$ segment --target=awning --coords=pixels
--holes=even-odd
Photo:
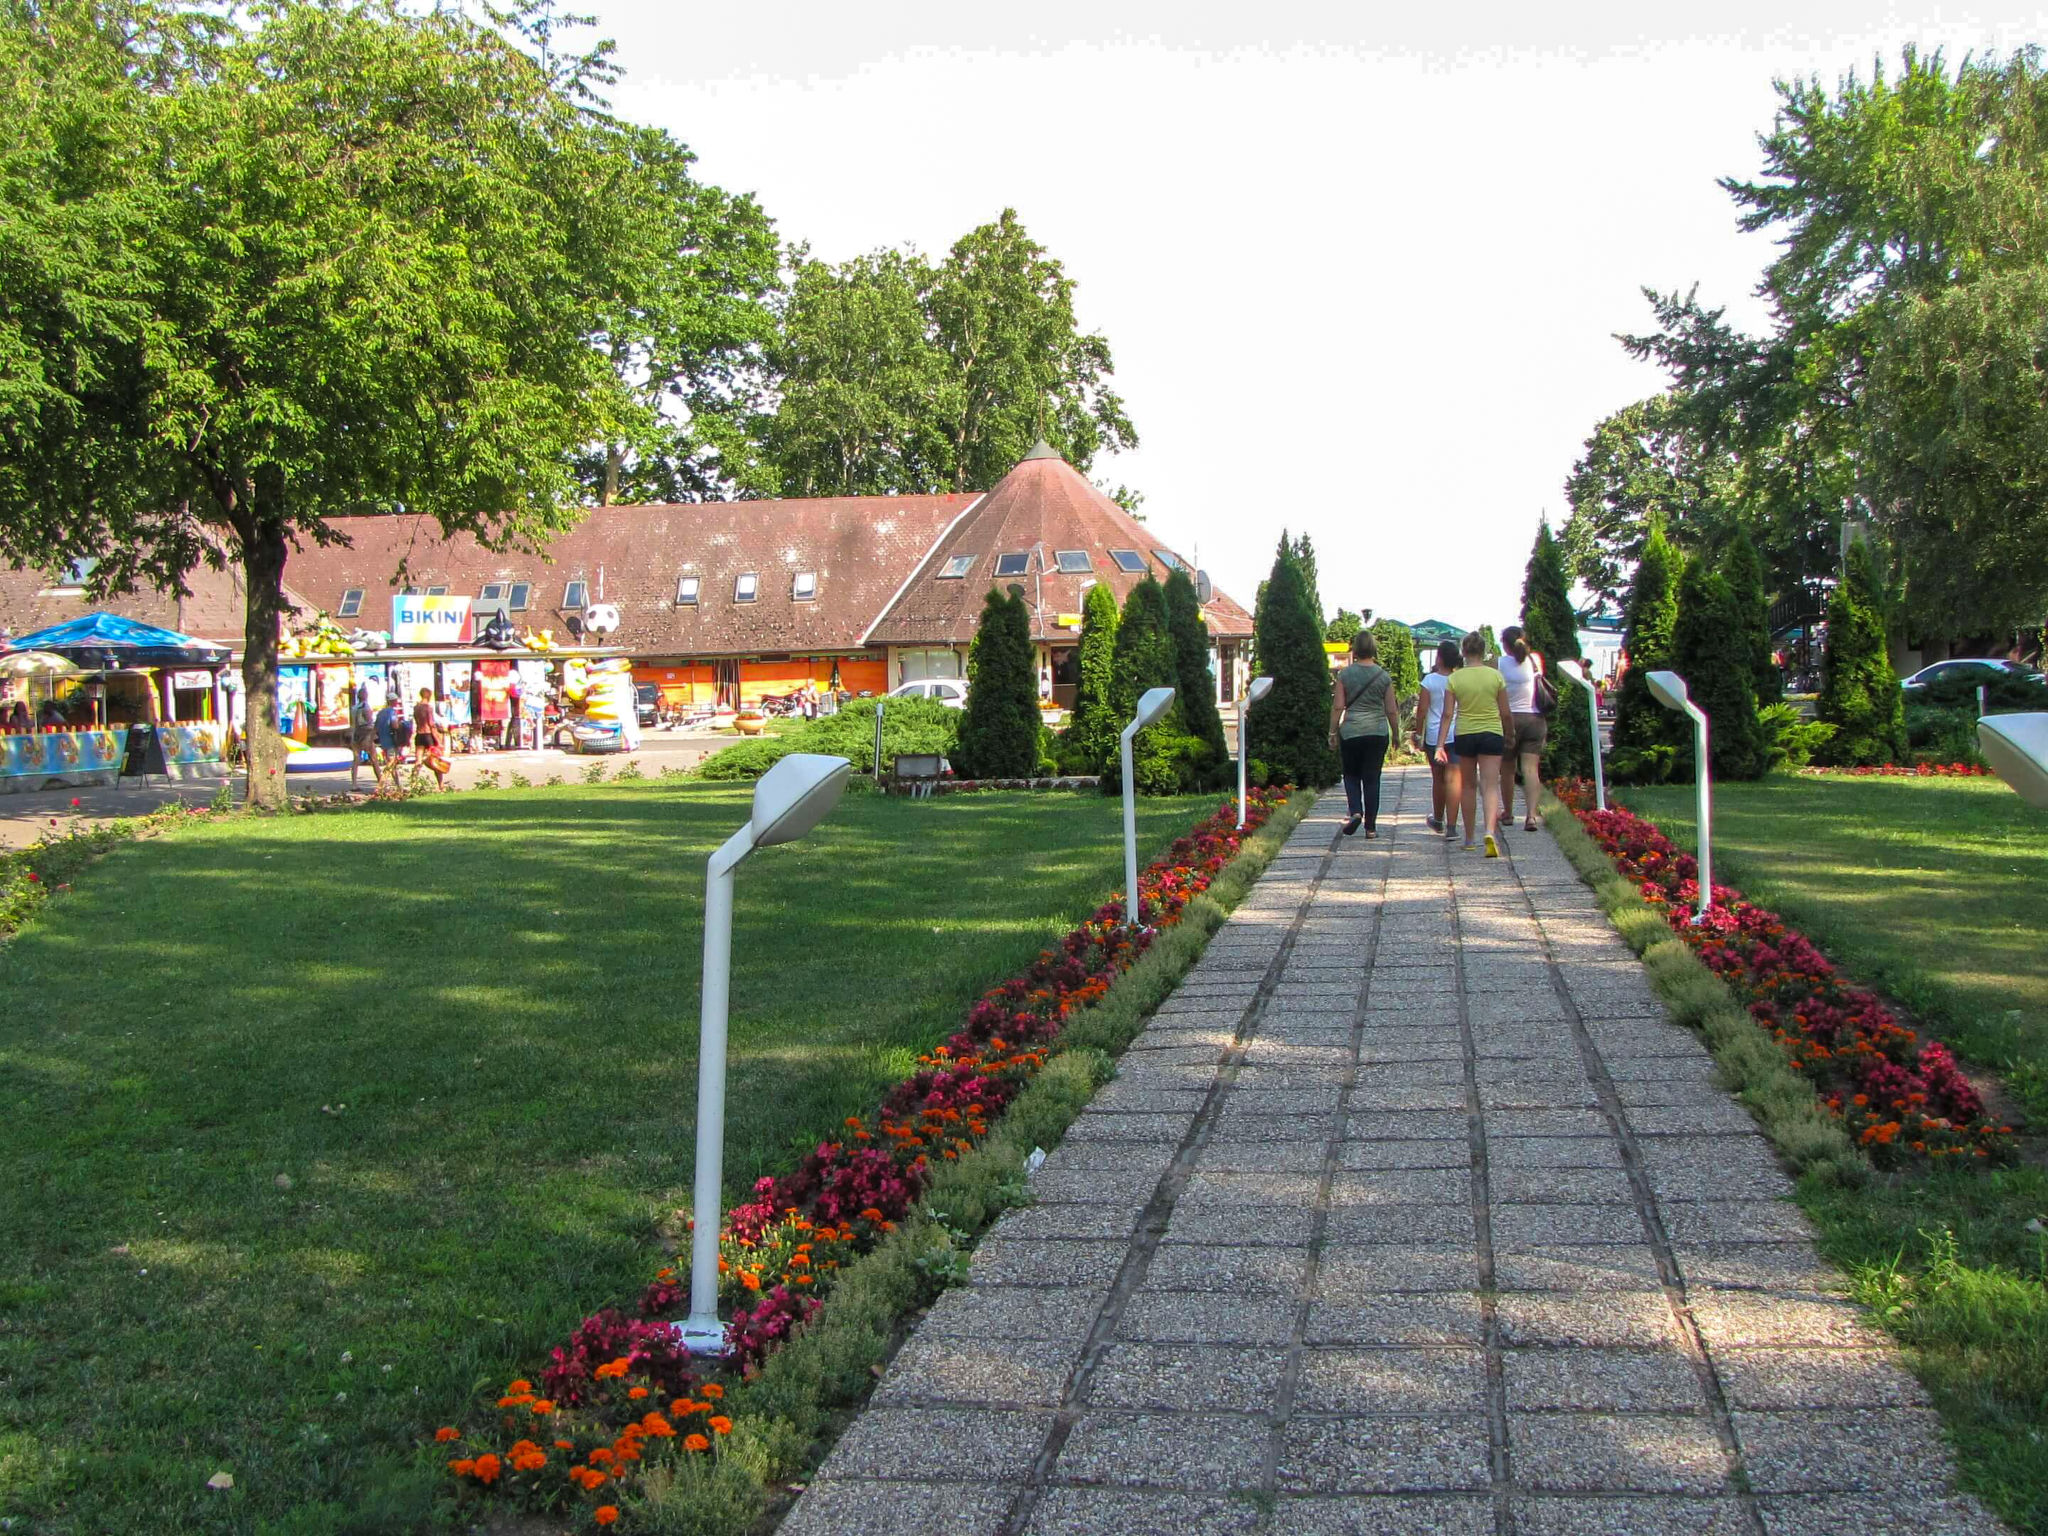
[[[228,648],[203,640],[100,611],[13,638],[11,649],[53,652],[85,668],[110,670],[125,667],[210,667],[224,665],[231,659]]]

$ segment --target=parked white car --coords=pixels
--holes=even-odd
[[[903,683],[890,692],[889,697],[918,698],[931,698],[953,709],[964,709],[969,685],[964,679],[946,678],[934,678]]]

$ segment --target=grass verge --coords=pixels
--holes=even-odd
[[[1548,796],[1546,824],[1626,941],[1640,954],[1675,1018],[1702,1030],[1721,1070],[1800,1179],[1796,1197],[1819,1231],[1821,1253],[1846,1273],[1851,1292],[1895,1339],[1929,1393],[1957,1450],[1961,1486],[1983,1498],[2022,1536],[2048,1536],[2048,1235],[2048,1178],[2038,1168],[1988,1169],[1950,1165],[1890,1174],[1873,1172],[1735,998],[1618,872],[1568,810]]]

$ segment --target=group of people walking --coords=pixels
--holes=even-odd
[[[1503,772],[1504,759],[1518,760],[1523,788],[1525,831],[1536,832],[1541,757],[1556,696],[1544,673],[1543,658],[1531,649],[1520,625],[1503,630],[1501,655],[1490,658],[1486,638],[1478,631],[1440,645],[1416,702],[1412,734],[1428,760],[1432,778],[1432,810],[1426,825],[1449,840],[1457,837],[1462,816],[1464,849],[1475,849],[1481,825],[1486,857],[1500,856],[1504,824],[1513,822],[1514,774]],[[1351,661],[1335,677],[1329,738],[1339,752],[1348,812],[1343,833],[1377,837],[1381,772],[1388,750],[1402,740],[1402,724],[1391,674],[1378,663],[1375,636],[1362,630],[1351,642]]]

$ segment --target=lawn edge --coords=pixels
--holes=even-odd
[[[960,1274],[959,1263],[1002,1211],[1026,1201],[1025,1164],[1034,1149],[1054,1146],[1113,1072],[1113,1061],[1201,956],[1207,942],[1257,880],[1318,796],[1301,789],[1274,811],[1225,868],[1103,997],[1061,1031],[1059,1052],[1008,1107],[986,1141],[937,1173],[916,1212],[868,1254],[850,1264],[835,1286],[830,1306],[765,1361],[758,1374],[726,1399],[733,1427],[718,1457],[687,1460],[673,1482],[644,1490],[638,1510],[665,1530],[711,1533],[771,1528],[800,1477],[816,1467],[871,1390],[906,1318],[933,1298],[937,1275]]]
[[[1794,1171],[1825,1185],[1859,1187],[1872,1173],[1868,1161],[1820,1103],[1812,1084],[1790,1068],[1776,1042],[1754,1021],[1729,987],[1672,931],[1666,918],[1646,902],[1593,840],[1572,811],[1544,789],[1545,824],[1563,854],[1592,889],[1604,914],[1641,960],[1675,1021],[1696,1030],[1704,1038],[1724,1083],[1750,1111],[1779,1154]]]

